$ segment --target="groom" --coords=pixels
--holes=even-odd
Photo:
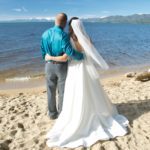
[[[68,35],[62,30],[65,28],[67,21],[67,16],[65,13],[61,13],[57,15],[55,21],[55,26],[45,31],[42,36],[41,46],[42,56],[45,61],[45,57],[47,53],[48,54],[52,56],[60,56],[64,54],[65,53],[70,57],[77,60],[82,60],[83,58],[83,54],[73,49],[70,43],[70,40]],[[60,62],[50,61],[46,61],[45,66],[45,71],[47,88],[48,106],[48,111],[50,119],[56,119],[60,113],[62,109],[63,101],[64,88],[67,72],[68,63],[66,62]],[[58,89],[58,108],[57,110],[56,103],[56,86]]]

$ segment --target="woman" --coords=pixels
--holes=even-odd
[[[104,69],[108,69],[108,66],[101,56],[99,55],[87,34],[84,29],[81,20],[75,17],[70,20],[69,24],[69,28],[72,46],[79,51],[82,51],[85,55],[84,60],[80,61],[70,60],[68,70],[65,87],[63,107],[62,111],[58,119],[53,127],[47,134],[47,145],[50,147],[56,146],[63,147],[67,147],[74,148],[82,145],[86,147],[90,146],[99,140],[107,140],[114,137],[119,136],[124,136],[127,132],[126,128],[128,124],[128,120],[123,116],[118,114],[116,108],[110,101],[99,82],[99,76],[97,71],[94,65],[96,63]],[[46,60],[61,61],[66,61],[68,58],[66,54],[62,56],[54,57],[46,55]]]

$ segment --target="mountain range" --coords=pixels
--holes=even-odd
[[[150,14],[133,14],[135,15],[123,16],[120,15],[112,16],[97,17],[93,18],[80,18],[85,22],[93,22],[108,23],[137,23],[135,24],[139,23],[150,24]],[[30,19],[20,19],[12,20],[4,21],[0,21],[1,22],[47,22],[54,21],[54,18],[32,18]]]
[[[93,22],[108,23],[141,23],[150,24],[150,14],[133,14],[135,15],[125,16],[119,16],[121,15],[113,16],[109,16],[97,18],[89,18],[83,19],[84,21]]]

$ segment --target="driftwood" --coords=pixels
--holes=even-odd
[[[150,72],[148,71],[149,72],[144,72],[140,74],[138,74],[135,78],[135,80],[145,82],[149,80],[150,80]]]

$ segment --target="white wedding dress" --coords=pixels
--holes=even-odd
[[[107,140],[113,138],[117,136],[124,136],[127,132],[126,128],[128,124],[128,120],[122,115],[118,114],[116,107],[111,102],[108,97],[105,93],[97,77],[95,72],[94,67],[91,62],[89,64],[89,59],[87,59],[89,53],[85,53],[85,59],[81,61],[72,60],[69,64],[67,76],[66,80],[64,97],[63,108],[61,113],[59,117],[56,121],[52,129],[46,135],[48,147],[56,147],[54,146],[63,147],[68,147],[73,148],[77,147],[81,145],[85,147],[89,147],[97,141],[100,140]]]

